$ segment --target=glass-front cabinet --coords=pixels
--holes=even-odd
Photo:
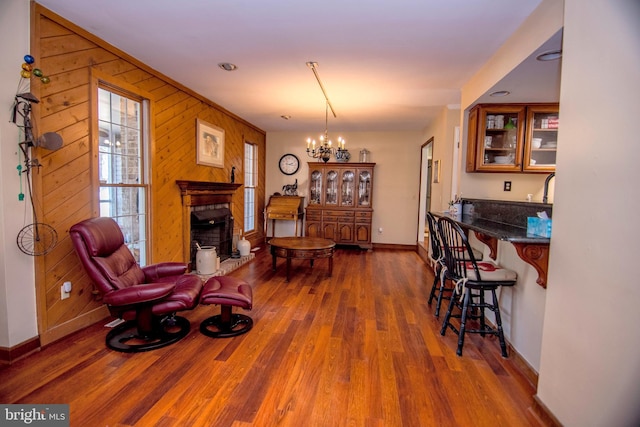
[[[479,110],[479,134],[480,138],[476,161],[478,165],[477,170],[519,171],[522,163],[523,130],[525,115],[525,106],[492,106]]]
[[[309,191],[310,199],[309,203],[313,205],[319,205],[323,204],[323,182],[324,178],[322,170],[314,169],[310,169],[309,187]]]
[[[358,169],[358,207],[367,207],[371,205],[371,197],[372,175],[372,169],[367,168],[363,169]]]
[[[555,170],[555,153],[557,146],[558,104],[483,104],[476,106],[470,111],[466,168],[467,172],[549,172]]]
[[[338,187],[339,183],[338,178],[338,172],[335,170],[328,170],[326,174],[326,186],[325,201],[325,205],[331,205],[335,206],[338,205]]]
[[[354,188],[355,178],[355,174],[353,170],[343,170],[341,173],[341,189],[340,206],[354,206],[354,195],[355,193]]]
[[[529,107],[527,111],[527,122],[529,125],[527,129],[523,169],[527,171],[539,171],[550,172],[555,171],[559,120],[559,113],[558,106],[554,105],[544,105],[542,106]]]
[[[309,188],[310,202],[306,210],[305,236],[321,237],[333,240],[340,244],[357,245],[364,248],[371,248],[372,198],[374,163],[323,163],[309,162]]]

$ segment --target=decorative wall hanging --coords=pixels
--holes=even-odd
[[[222,168],[224,167],[224,155],[225,131],[217,126],[210,124],[199,119],[197,119],[197,138],[196,142],[197,150],[197,164]]]
[[[433,163],[433,183],[440,183],[440,177],[441,161],[436,159]]]
[[[36,135],[36,127],[31,118],[32,104],[37,104],[40,100],[28,91],[30,78],[35,77],[41,80],[42,84],[46,85],[50,83],[49,77],[45,76],[40,69],[33,67],[35,60],[32,56],[27,54],[21,68],[20,79],[12,110],[11,121],[18,126],[24,139],[18,143],[21,152],[24,158],[24,169],[22,163],[17,166],[19,177],[25,176],[27,189],[32,207],[33,223],[25,226],[20,230],[16,238],[16,242],[20,250],[27,255],[34,256],[39,256],[47,254],[57,245],[57,232],[53,227],[45,223],[38,222],[38,218],[31,187],[31,172],[33,168],[39,169],[42,165],[38,159],[31,159],[31,147],[38,147],[53,151],[59,149],[63,144],[62,136],[54,132],[47,132],[41,135]],[[22,189],[22,178],[21,181],[21,190],[18,197],[21,202],[25,199]]]

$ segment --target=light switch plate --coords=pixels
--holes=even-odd
[[[63,285],[62,284],[60,289],[61,291],[61,300],[62,300],[66,299],[70,297],[70,293],[65,291],[65,286]]]

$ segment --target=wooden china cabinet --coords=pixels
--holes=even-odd
[[[559,115],[559,104],[481,104],[472,108],[469,114],[469,121],[466,170],[470,172],[555,172]]]
[[[306,208],[305,236],[322,237],[332,240],[341,245],[356,245],[365,249],[372,248],[371,238],[372,220],[372,199],[373,179],[375,163],[329,163],[309,162],[309,203]]]

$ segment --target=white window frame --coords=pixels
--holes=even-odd
[[[257,221],[257,197],[258,175],[258,144],[245,141],[244,146],[244,228],[244,235],[257,231],[256,223]]]
[[[146,265],[150,260],[149,244],[150,228],[149,200],[150,192],[148,164],[149,150],[149,116],[150,112],[149,100],[140,95],[100,81],[97,86],[96,95],[98,102],[95,123],[97,134],[95,139],[96,149],[96,168],[98,179],[98,212],[100,216],[106,216],[114,218],[121,227],[125,238],[125,242],[141,266]],[[139,129],[136,129],[139,134],[139,170],[138,183],[108,183],[100,180],[101,161],[100,150],[100,122],[115,125],[113,120],[101,120],[99,94],[100,89],[115,94],[138,103],[140,112]],[[137,214],[120,216],[105,211],[101,196],[108,192],[110,198],[117,192],[137,189],[138,197],[136,198]],[[107,162],[111,166],[111,159],[119,156],[102,156],[102,162]],[[135,216],[139,217],[138,221],[128,221]],[[123,226],[127,222],[132,223],[130,227]]]

